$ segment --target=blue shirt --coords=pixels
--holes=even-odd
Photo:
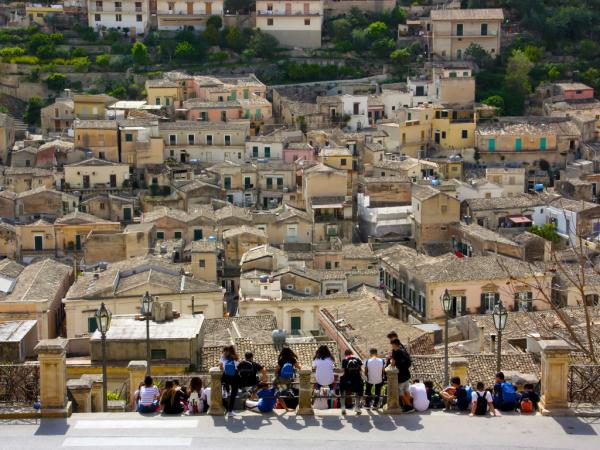
[[[264,412],[269,412],[273,411],[277,401],[275,397],[275,389],[263,389],[257,392],[257,397],[259,398],[257,407],[259,411]],[[268,396],[270,398],[264,398]]]

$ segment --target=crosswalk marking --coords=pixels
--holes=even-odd
[[[150,419],[146,420],[112,420],[79,420],[75,425],[76,429],[154,429],[190,429],[198,427],[198,419],[178,420]]]
[[[84,437],[67,437],[63,443],[63,447],[113,447],[117,448],[124,447],[189,447],[192,443],[192,438],[170,437]]]

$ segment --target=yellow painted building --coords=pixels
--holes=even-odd
[[[107,107],[118,101],[114,98],[105,94],[89,95],[77,94],[73,96],[75,118],[83,120],[101,120],[106,117]]]
[[[63,14],[63,6],[59,4],[55,5],[50,5],[46,6],[39,4],[26,4],[25,7],[26,15],[29,19],[31,25],[34,23],[42,26],[46,25],[46,18],[51,15]]]
[[[118,142],[118,129],[117,122],[113,120],[76,120],[74,124],[74,133],[75,147],[79,149],[91,151],[94,157],[115,162],[119,162]]]
[[[67,183],[71,189],[85,189],[108,188],[118,189],[124,187],[126,183],[129,183],[129,165],[95,158],[91,158],[86,160],[64,166],[65,183]]]

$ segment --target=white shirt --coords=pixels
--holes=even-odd
[[[318,385],[324,386],[328,386],[334,382],[334,362],[330,357],[325,359],[319,359],[313,360],[313,366],[315,369],[315,378]]]
[[[379,384],[383,382],[383,374],[384,362],[382,358],[371,358],[366,360],[364,364],[365,370],[367,374],[367,382],[374,385]]]
[[[409,390],[410,394],[413,399],[413,405],[414,409],[420,412],[426,411],[429,407],[429,401],[427,397],[427,393],[426,388],[424,384],[419,382],[420,383],[414,383],[409,386]]]
[[[480,391],[473,391],[471,395],[472,396],[471,400],[473,401],[471,402],[477,402],[478,393],[480,394],[478,395],[484,394],[484,392]],[[487,402],[489,403],[493,402],[492,396],[490,392],[489,391],[485,391],[485,396]]]

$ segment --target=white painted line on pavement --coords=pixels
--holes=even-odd
[[[189,447],[192,443],[192,438],[188,438],[170,437],[166,438],[154,437],[69,437],[64,440],[63,447],[114,447],[118,448],[123,447]]]
[[[158,420],[154,419],[144,420],[118,420],[110,419],[108,420],[78,420],[75,425],[75,429],[190,429],[198,427],[198,420]]]

